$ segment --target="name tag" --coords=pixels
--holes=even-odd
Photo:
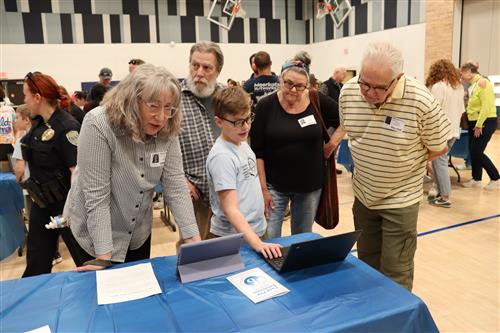
[[[309,115],[309,116],[304,117],[298,120],[299,124],[302,128],[312,125],[317,124],[315,119],[313,115]]]
[[[405,126],[404,120],[395,117],[387,116],[386,117],[384,126],[387,128],[389,128],[396,131],[402,132]]]
[[[150,159],[150,166],[153,167],[159,167],[164,165],[166,158],[166,152],[158,152],[156,153],[152,153]]]

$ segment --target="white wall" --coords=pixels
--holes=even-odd
[[[64,85],[69,91],[80,90],[80,81],[97,81],[100,68],[105,67],[111,68],[113,72],[113,80],[119,80],[128,74],[128,61],[132,58],[142,58],[147,62],[167,67],[176,77],[185,77],[188,70],[189,51],[192,44],[61,44],[28,45],[10,44],[2,45],[0,72],[5,72],[10,80],[24,78],[27,72],[36,70],[53,76],[59,84]],[[270,53],[273,60],[273,70],[279,74],[280,65],[297,51],[302,49],[305,45],[220,44],[225,57],[225,63],[219,78],[221,82],[226,82],[227,78],[242,80],[248,79],[251,71],[248,60],[250,54],[261,50],[265,50]]]
[[[53,44],[33,45],[3,44],[0,50],[0,72],[5,72],[10,79],[22,79],[27,72],[36,70],[52,75],[58,83],[65,86],[70,92],[80,89],[80,81],[96,81],[100,67],[112,68],[114,80],[119,80],[128,74],[128,61],[132,58],[141,58],[150,63],[164,66],[178,77],[185,77],[188,70],[189,50],[192,44]],[[250,72],[248,60],[249,55],[260,50],[265,50],[270,54],[273,61],[272,71],[279,73],[281,64],[303,48],[312,54],[312,71],[319,79],[324,80],[330,76],[334,64],[341,63],[353,69],[358,69],[363,50],[370,41],[379,40],[390,40],[402,49],[405,57],[407,73],[422,80],[424,69],[424,47],[425,25],[420,24],[308,45],[252,44],[220,44],[225,57],[225,65],[219,78],[220,82],[226,82],[228,77],[239,81],[248,79]]]
[[[425,23],[392,29],[350,37],[318,43],[310,46],[310,52],[313,59],[311,69],[318,79],[324,80],[331,76],[335,64],[343,64],[349,69],[359,70],[362,55],[365,48],[370,42],[379,41],[388,41],[400,48],[403,53],[405,63],[404,67],[405,73],[422,81],[424,80],[425,46]]]

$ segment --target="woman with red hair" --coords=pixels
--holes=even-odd
[[[32,276],[51,272],[52,263],[57,247],[58,236],[61,235],[74,258],[78,258],[75,254],[75,241],[69,228],[49,229],[45,225],[49,223],[51,218],[62,214],[67,195],[70,187],[71,175],[76,166],[77,158],[77,144],[80,128],[80,124],[67,112],[59,108],[61,102],[67,102],[68,96],[63,94],[59,86],[53,78],[39,72],[29,73],[25,76],[23,90],[25,97],[25,101],[33,116],[32,128],[21,140],[23,159],[30,164],[30,177],[24,184],[34,202],[30,214],[27,244],[27,265],[23,277]]]

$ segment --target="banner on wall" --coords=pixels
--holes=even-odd
[[[6,106],[0,106],[0,144],[13,144],[14,140],[13,121],[14,123],[15,112],[13,108]]]

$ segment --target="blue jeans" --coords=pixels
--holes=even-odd
[[[286,209],[290,201],[291,203],[291,235],[306,232],[311,232],[320,198],[322,189],[319,189],[308,193],[286,192],[280,192],[274,189],[272,185],[268,183],[267,186],[274,203],[274,208],[270,209],[269,214],[267,232],[268,238],[276,238],[281,237],[281,231]]]
[[[451,184],[449,172],[448,161],[448,155],[447,153],[440,156],[436,159],[432,161],[432,165],[434,173],[434,179],[438,187],[439,192],[441,196],[449,196],[451,192]],[[457,138],[451,138],[447,143],[448,151],[450,151],[453,145]]]

